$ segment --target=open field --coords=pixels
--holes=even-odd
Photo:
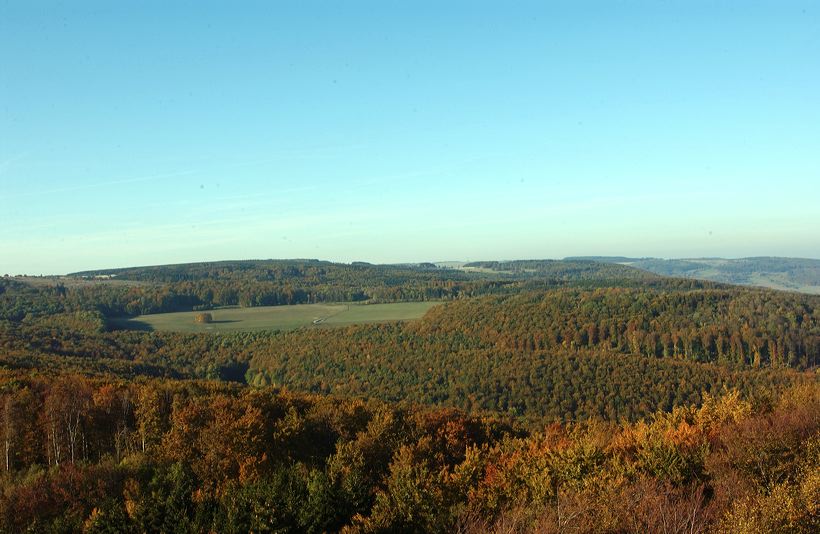
[[[205,324],[195,323],[194,318],[199,312],[184,312],[143,315],[130,319],[112,320],[115,326],[123,329],[190,332],[248,331],[257,330],[288,330],[304,327],[317,327],[417,319],[439,302],[404,302],[402,303],[376,304],[341,303],[337,304],[318,304],[241,308],[237,307],[221,308],[209,311],[213,318],[213,322]]]
[[[786,275],[779,273],[755,273],[749,276],[749,283],[753,285],[775,289],[789,291],[795,291],[808,294],[820,295],[820,285],[813,285],[803,284],[790,279]]]

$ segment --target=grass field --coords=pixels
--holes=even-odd
[[[214,322],[206,324],[195,323],[194,318],[200,312],[184,312],[143,315],[130,319],[121,319],[112,321],[117,328],[128,329],[185,332],[205,332],[271,330],[288,330],[304,327],[320,327],[367,323],[417,319],[438,302],[407,302],[384,304],[314,304],[245,308],[233,307],[210,310]]]

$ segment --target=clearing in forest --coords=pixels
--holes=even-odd
[[[195,318],[200,312],[183,312],[152,314],[113,320],[114,326],[122,329],[189,332],[247,331],[258,330],[288,330],[303,327],[318,327],[418,319],[438,302],[403,302],[383,304],[343,303],[329,304],[313,304],[243,308],[239,307],[228,307],[209,310],[213,320],[206,323],[196,322]]]

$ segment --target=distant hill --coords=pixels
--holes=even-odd
[[[613,261],[598,261],[583,259],[567,260],[525,260],[503,261],[481,261],[466,263],[460,269],[467,272],[480,272],[500,274],[504,274],[517,278],[546,278],[564,281],[602,280],[639,280],[644,281],[656,278],[643,271],[629,266],[619,265]]]
[[[161,283],[212,281],[227,281],[278,282],[296,284],[324,284],[349,286],[398,285],[429,283],[483,281],[489,280],[510,281],[545,280],[557,285],[598,281],[655,281],[661,278],[643,270],[609,261],[524,260],[432,263],[375,264],[359,261],[349,264],[311,259],[292,259],[270,260],[235,260],[95,270],[71,273],[61,279],[80,281],[131,281]]]
[[[566,258],[565,261],[589,260],[626,265],[665,276],[683,277],[735,284],[755,286],[813,294],[820,294],[820,260],[799,258],[765,257],[756,257],[735,259],[707,258],[671,259],[614,257],[595,256]]]
[[[658,276],[694,279],[723,283],[764,287],[820,295],[820,260],[793,258],[763,257],[735,259],[711,258],[685,258],[681,259],[637,258],[622,256],[589,256],[585,257],[569,257],[562,260],[531,260],[424,263],[381,265],[358,262],[346,264],[308,259],[224,261],[97,270],[73,273],[59,279],[63,283],[100,283],[116,281],[120,283],[169,283],[207,281],[239,281],[288,283],[300,286],[326,285],[353,287],[363,290],[374,285],[381,286],[425,285],[433,283],[487,280],[526,281],[545,280],[557,285],[610,282],[658,283]]]

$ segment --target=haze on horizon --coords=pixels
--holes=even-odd
[[[512,7],[491,2],[416,2],[404,6],[375,2],[244,3],[241,7],[215,2],[74,3],[9,1],[0,3],[0,273],[57,274],[89,269],[244,258],[305,258],[382,263],[431,261],[543,258],[589,255],[672,257],[820,256],[820,6],[813,2],[718,3],[714,2],[521,2]]]

